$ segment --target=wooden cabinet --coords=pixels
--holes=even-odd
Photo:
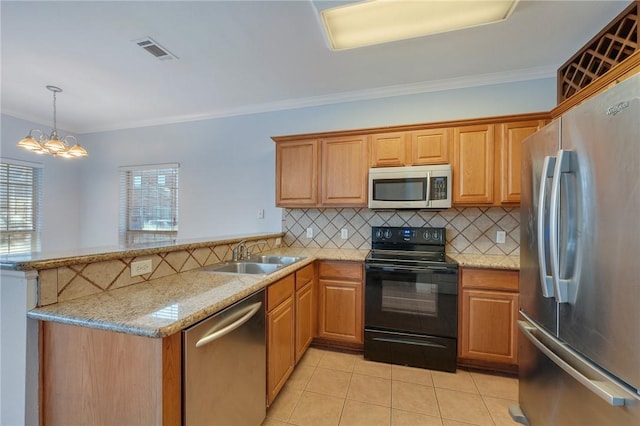
[[[277,141],[276,146],[276,206],[296,208],[311,207],[366,207],[368,199],[367,186],[368,169],[366,136],[362,136],[319,139],[311,139],[287,141]]]
[[[428,129],[406,132],[400,132],[372,134],[370,143],[371,167],[387,167],[437,164],[446,164],[449,160],[450,129]]]
[[[496,368],[511,371],[517,369],[517,323],[519,290],[518,271],[462,268],[461,273],[461,282],[459,322],[460,326],[459,335],[459,364],[480,367]]]
[[[411,165],[446,164],[449,162],[449,156],[451,133],[451,129],[442,128],[440,129],[427,129],[410,132]]]
[[[363,342],[363,264],[359,262],[321,261],[318,266],[319,307],[318,320],[318,336],[323,339],[339,344],[356,345],[362,346]]]
[[[457,127],[453,129],[453,158],[452,171],[453,187],[452,195],[454,204],[492,204],[494,200],[494,166],[495,144],[495,129],[493,124],[484,124],[471,126]]]
[[[454,206],[514,206],[520,203],[520,154],[522,141],[547,123],[550,116],[546,112],[415,125],[399,126],[353,131],[321,133],[273,138],[276,143],[276,204],[280,207],[366,207],[368,195],[368,167],[394,167],[442,164],[452,164],[452,201]]]
[[[291,142],[284,142],[276,144],[276,206],[283,207],[305,207],[316,206],[318,202],[318,151],[319,143],[316,139]]]
[[[295,324],[295,360],[296,364],[300,360],[311,343],[316,333],[317,323],[316,289],[315,282],[314,265],[310,264],[295,272],[296,291],[295,294],[295,315],[296,319]]]
[[[500,125],[500,135],[498,147],[496,154],[496,192],[501,196],[499,200],[501,204],[506,204],[510,203],[519,204],[520,200],[521,162],[521,146],[524,139],[536,132],[545,125],[545,120],[535,120],[533,121],[528,121],[505,123]]]
[[[409,150],[406,132],[396,132],[392,133],[371,134],[370,146],[371,167],[382,167],[403,166],[407,165],[409,158],[408,154]]]
[[[164,338],[151,338],[50,322],[42,322],[42,371],[41,417],[49,425],[92,424],[116,424],[181,425],[181,337],[180,332]]]
[[[321,206],[328,206],[366,207],[368,202],[367,183],[368,168],[367,163],[367,148],[365,136],[329,138],[321,140]]]
[[[295,275],[292,274],[267,287],[267,403],[271,404],[293,371],[295,364],[295,326],[294,303]]]

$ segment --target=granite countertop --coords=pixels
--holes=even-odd
[[[71,265],[81,263],[89,263],[131,257],[135,257],[210,246],[212,244],[219,244],[236,243],[243,239],[250,241],[282,237],[284,233],[264,233],[262,234],[239,235],[211,238],[185,239],[172,242],[140,244],[120,246],[97,247],[77,249],[65,251],[52,251],[43,253],[9,254],[0,255],[0,269],[25,271],[30,270],[38,270]]]
[[[34,309],[27,314],[29,318],[81,326],[155,338],[169,336],[221,310],[316,260],[364,261],[369,250],[355,250],[308,248],[281,248],[270,250],[268,254],[304,257],[304,259],[266,276],[225,274],[213,273],[201,270],[193,270],[118,289]],[[463,267],[471,267],[505,269],[519,269],[519,256],[510,256],[448,254]]]
[[[460,267],[488,268],[495,269],[520,270],[520,256],[514,256],[491,255],[477,254],[454,254],[446,253],[449,257],[458,262]]]
[[[201,270],[193,270],[122,288],[34,309],[28,313],[28,317],[37,320],[56,322],[136,335],[157,338],[171,335],[215,313],[318,259],[323,260],[336,260],[363,261],[369,250],[281,248],[267,252],[271,254],[306,257],[304,259],[267,276],[237,275],[213,273]]]

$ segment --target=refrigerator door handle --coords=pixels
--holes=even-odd
[[[549,240],[551,263],[551,274],[553,278],[554,292],[555,298],[558,303],[569,303],[568,292],[568,280],[560,280],[559,249],[559,228],[558,228],[560,196],[560,185],[563,173],[571,173],[571,162],[570,151],[564,150],[559,150],[555,164],[552,182],[549,219]]]
[[[553,350],[539,339],[535,334],[541,334],[546,335],[548,340],[554,341],[556,339],[540,328],[526,321],[518,320],[518,326],[527,338],[543,353],[552,361],[585,387],[608,403],[613,406],[624,406],[628,400],[633,403],[633,396],[594,367],[581,358],[582,357],[562,344],[556,344]],[[589,373],[590,378],[583,374],[578,368]],[[560,356],[553,351],[562,352]],[[572,366],[569,362],[573,363],[576,367]]]
[[[542,289],[542,293],[543,297],[548,298],[554,297],[553,277],[548,272],[547,258],[546,254],[545,217],[545,204],[547,189],[546,183],[548,178],[553,178],[553,174],[556,158],[547,155],[544,159],[542,171],[539,184],[539,191],[537,217],[537,230],[538,252],[538,257],[540,277],[540,282]]]

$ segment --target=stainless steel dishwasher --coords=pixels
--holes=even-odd
[[[189,426],[220,425],[259,426],[265,418],[266,410],[266,345],[265,326],[264,291],[263,289],[183,331],[183,424]]]

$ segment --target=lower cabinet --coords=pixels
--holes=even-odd
[[[459,354],[459,364],[476,366],[480,367],[484,366],[509,371],[517,370],[517,320],[519,300],[519,284],[517,271],[505,270],[473,269],[462,268],[461,273],[460,311]]]
[[[295,325],[294,302],[295,276],[292,274],[270,285],[267,290],[267,403],[271,404],[294,369],[295,363]]]
[[[314,338],[316,329],[315,282],[314,265],[310,264],[304,267],[271,285],[267,289],[267,401],[269,405],[273,402],[291,374],[296,364],[302,357]]]
[[[295,345],[295,360],[296,364],[300,360],[311,343],[316,333],[317,323],[316,292],[314,268],[314,264],[310,264],[295,273],[296,286],[295,301],[295,328],[296,332]]]
[[[362,347],[364,341],[363,336],[363,264],[359,262],[329,261],[320,261],[318,267],[319,307],[318,320],[318,337],[329,342],[335,342],[338,346],[342,344]]]

